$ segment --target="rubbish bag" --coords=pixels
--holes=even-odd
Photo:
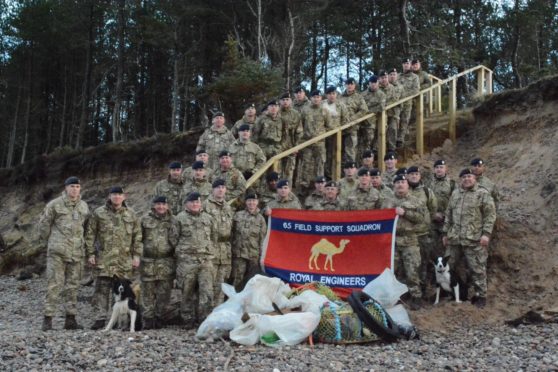
[[[363,291],[379,303],[385,308],[391,308],[396,304],[402,295],[408,291],[408,287],[404,284],[398,281],[390,269],[386,268],[380,276],[373,280],[364,287]]]
[[[409,339],[416,339],[420,338],[418,331],[411,321],[407,311],[401,303],[391,308],[385,308],[386,311],[392,319],[395,324],[396,322],[399,332],[402,337]]]
[[[312,290],[306,290],[299,295],[293,297],[289,300],[288,307],[290,309],[292,309],[300,307],[303,312],[311,312],[320,315],[321,313],[321,309],[325,306],[329,306],[331,303],[326,296],[319,294]]]
[[[245,299],[245,312],[263,314],[275,311],[274,310],[273,303],[280,309],[288,308],[289,300],[287,297],[291,290],[289,285],[283,282],[278,278],[272,278],[261,275],[256,275],[249,280],[241,293]]]
[[[201,339],[205,339],[218,338],[227,334],[229,331],[242,324],[242,320],[241,319],[244,312],[244,304],[246,293],[236,293],[234,287],[222,282],[221,287],[224,293],[228,296],[228,300],[215,308],[207,318],[200,325],[196,334],[196,338]]]

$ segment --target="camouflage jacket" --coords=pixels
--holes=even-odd
[[[358,180],[355,178],[347,178],[345,177],[338,181],[339,187],[339,197],[343,199],[344,199],[351,194],[357,189],[358,185]]]
[[[283,139],[283,150],[289,149],[295,146],[300,143],[303,133],[302,123],[301,118],[301,114],[297,110],[290,108],[286,109],[282,108],[280,112],[281,119],[283,123],[284,130]]]
[[[395,81],[393,85],[395,94],[395,101],[397,101],[403,98],[404,88],[402,84],[401,84],[397,81]],[[401,109],[401,104],[393,109],[396,117],[399,118],[400,113]]]
[[[380,86],[380,90],[385,94],[386,98],[386,106],[395,102],[399,99],[400,92],[396,89],[394,85],[388,83],[385,87],[381,85]],[[395,108],[394,108],[387,110],[387,117],[391,117],[395,115]]]
[[[380,195],[380,202],[381,208],[385,209],[386,208],[393,208],[393,201],[394,195],[393,190],[389,188],[385,185],[381,184],[379,188],[375,188],[377,189]]]
[[[437,211],[437,201],[435,193],[432,190],[420,183],[418,186],[409,188],[409,193],[419,200],[426,208],[425,212],[425,216],[417,232],[419,235],[423,235],[429,232],[432,222]]]
[[[397,168],[392,169],[394,170],[389,170],[387,169],[383,172],[381,176],[382,178],[382,184],[386,186],[391,189],[393,189],[393,180],[397,171]]]
[[[303,140],[307,140],[312,139],[320,135],[333,128],[331,125],[331,121],[329,111],[325,109],[321,106],[310,104],[302,110],[303,136]]]
[[[421,202],[411,195],[401,196],[394,194],[394,200],[393,198],[394,208],[399,207],[404,209],[405,213],[403,216],[399,216],[396,229],[396,244],[404,246],[418,245],[417,232],[424,220],[426,207]]]
[[[370,113],[379,113],[385,109],[387,98],[384,92],[380,89],[373,91],[367,89],[362,95],[367,105],[368,109]]]
[[[252,133],[252,140],[263,148],[270,146],[276,146],[281,147],[282,145],[284,129],[284,124],[279,113],[275,118],[267,114],[259,117],[255,122]]]
[[[407,71],[407,72],[400,74],[399,80],[399,84],[403,86],[403,90],[401,98],[404,98],[415,94],[420,91],[420,84],[418,76],[411,71]]]
[[[420,90],[430,87],[432,84],[428,73],[422,70],[417,71],[419,72],[412,72],[419,78],[419,82]]]
[[[349,114],[347,109],[345,105],[341,102],[337,101],[333,103],[329,103],[326,101],[324,101],[321,106],[328,110],[331,120],[331,128],[337,128],[346,124],[349,122]]]
[[[200,213],[194,214],[186,210],[179,213],[176,217],[179,236],[178,242],[175,251],[175,257],[179,260],[193,256],[206,258],[211,260],[215,255],[215,247],[212,239],[213,233],[213,224],[211,215],[202,210]]]
[[[446,211],[443,232],[447,237],[450,244],[473,245],[478,245],[482,235],[490,236],[496,219],[496,213],[493,199],[485,189],[480,188],[477,184],[470,189],[457,188],[452,194]]]
[[[184,186],[182,179],[178,182],[171,181],[170,176],[166,179],[158,182],[155,187],[153,196],[164,196],[167,198],[167,202],[172,213],[176,215],[182,210],[183,206],[182,202],[184,198],[183,190]]]
[[[238,139],[228,148],[233,157],[233,165],[241,172],[249,171],[254,173],[264,165],[266,161],[266,157],[264,154],[262,149],[255,143],[251,141],[244,142]]]
[[[242,210],[235,213],[233,220],[233,231],[232,252],[232,256],[236,258],[242,258],[250,260],[257,260],[260,256],[263,241],[266,235],[267,231],[266,223],[264,217],[259,213],[259,209],[256,213],[251,213],[246,210]]]
[[[185,180],[183,190],[183,194],[184,198],[191,192],[196,192],[200,193],[203,202],[207,199],[212,192],[212,185],[210,181],[206,177],[202,180],[196,180],[193,176],[187,180]],[[182,206],[181,211],[184,210]],[[184,199],[183,201],[184,204]]]
[[[317,207],[324,199],[324,198],[323,194],[318,192],[315,190],[307,197],[306,198],[304,204],[304,208],[307,209],[317,209]]]
[[[367,210],[380,209],[381,205],[380,194],[375,188],[371,187],[368,189],[364,189],[357,187],[355,191],[348,195],[346,199],[346,210]]]
[[[61,196],[49,202],[46,206],[40,219],[38,226],[39,237],[41,246],[47,247],[48,255],[54,254],[61,257],[66,261],[81,262],[85,254],[84,245],[84,231],[89,212],[87,204],[79,198],[75,203],[70,201],[65,192]]]
[[[182,175],[182,182],[185,184],[193,179],[194,173],[193,169],[190,167],[188,167],[183,170]],[[214,169],[210,168],[206,165],[205,169],[206,171],[206,178],[209,183],[213,182],[212,181],[212,176],[214,172]],[[188,194],[184,194],[185,197]]]
[[[444,214],[447,208],[450,197],[455,188],[455,182],[448,177],[438,178],[434,175],[428,184],[430,188],[436,196],[437,202],[437,212]],[[434,222],[435,226],[441,227],[443,226],[443,222]]]
[[[293,100],[293,108],[300,113],[301,113],[306,106],[310,105],[310,101],[306,96],[305,99],[302,101]]]
[[[219,202],[214,199],[213,194],[203,203],[204,211],[211,215],[213,226],[213,232],[212,239],[216,248],[215,255],[215,260],[221,263],[231,263],[231,248],[230,241],[232,229],[233,217],[234,212],[229,204],[225,201]]]
[[[318,210],[331,211],[338,211],[345,210],[346,206],[344,200],[342,199],[338,196],[334,201],[330,201],[325,198],[312,209]]]
[[[478,176],[477,179],[477,183],[479,187],[485,189],[491,196],[494,202],[496,210],[498,209],[498,205],[500,200],[500,195],[498,190],[494,182],[493,183],[490,179],[483,175],[484,176]]]
[[[226,198],[226,202],[237,198],[245,192],[246,188],[246,181],[244,177],[240,171],[233,166],[225,171],[218,169],[213,173],[213,180],[219,179],[224,179],[227,189]]]
[[[96,270],[98,270],[98,276],[105,277],[111,277],[115,275],[122,277],[130,278],[132,271],[132,258],[141,258],[143,249],[140,221],[133,210],[127,207],[125,202],[119,210],[115,210],[108,200],[106,205],[98,208],[93,212],[86,230],[85,241],[86,252],[89,257],[96,256]],[[96,250],[96,241],[98,244],[98,250]]]
[[[228,149],[235,139],[230,130],[224,126],[216,130],[215,126],[211,126],[210,128],[206,129],[199,139],[196,151],[203,149],[209,154],[208,166],[211,168],[215,168],[218,164],[218,155],[221,150]]]
[[[251,129],[253,129],[253,125],[257,119],[257,115],[254,119],[248,119],[245,114],[240,120],[236,121],[232,128],[231,129],[231,133],[232,133],[234,137],[238,138],[238,131],[241,125],[245,124],[250,125]]]
[[[267,206],[271,209],[302,209],[301,203],[300,202],[296,196],[292,193],[291,192],[285,200],[281,200],[277,194],[274,199],[267,204]]]
[[[348,121],[350,122],[368,114],[368,108],[366,103],[361,94],[356,92],[349,94],[345,91],[341,97],[341,102],[346,106],[348,114]],[[347,131],[352,132],[357,132],[359,125],[354,125]]]
[[[162,216],[157,215],[153,210],[142,218],[141,222],[143,242],[143,256],[141,260],[141,276],[143,281],[167,280],[173,278],[175,273],[174,250],[178,240],[178,229],[177,222],[170,212]]]

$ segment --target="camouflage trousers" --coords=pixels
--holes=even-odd
[[[478,297],[486,297],[487,291],[487,276],[486,272],[487,266],[487,260],[488,254],[487,249],[479,245],[475,246],[454,245],[450,244],[445,254],[450,256],[449,262],[450,268],[454,269],[457,275],[462,279],[464,283],[468,283],[469,288],[472,288]]]
[[[419,270],[421,261],[420,250],[419,245],[401,245],[396,243],[394,262],[395,274],[397,278],[408,286],[410,295],[416,298],[420,298],[422,295],[420,284]]]
[[[81,277],[82,264],[81,260],[68,262],[58,255],[49,253],[47,256],[47,291],[45,301],[45,316],[54,316],[62,300],[64,301],[65,310],[67,315],[77,315],[77,310],[76,306],[77,300],[77,295]]]
[[[234,257],[232,261],[232,272],[231,276],[233,285],[238,292],[242,290],[241,286],[245,281],[249,279],[249,276],[257,270],[259,266],[258,259],[245,259],[247,258]]]
[[[224,302],[224,294],[221,289],[221,283],[226,283],[230,277],[232,269],[231,264],[217,263],[215,261],[214,266],[213,276],[214,284],[214,291],[213,289],[214,297],[214,305],[217,306]]]
[[[343,135],[343,162],[352,161],[356,161],[357,152],[358,134],[358,128],[353,127],[345,131]]]
[[[430,234],[418,235],[418,241],[420,249],[421,262],[419,271],[419,275],[421,282],[422,291],[424,296],[427,297],[431,291],[435,280],[435,275],[432,263],[434,259],[433,254],[432,240]]]
[[[173,279],[157,280],[142,280],[141,285],[142,290],[141,295],[142,316],[147,319],[151,319],[155,318],[162,319],[167,319],[167,315],[169,311],[169,306],[172,288],[173,286]]]
[[[268,160],[272,157],[282,152],[283,151],[281,143],[264,143],[260,144],[258,143],[262,149],[265,155]],[[276,166],[277,166],[276,173],[277,171],[280,175],[282,172],[282,167],[283,165],[281,161],[279,161]]]
[[[432,248],[432,252],[431,256],[434,260],[438,257],[444,257],[445,255],[446,249],[443,244],[442,239],[443,234],[441,230],[441,226],[438,230],[437,226],[433,228],[432,228],[431,232]]]
[[[399,127],[398,132],[398,141],[400,141],[404,144],[409,131],[409,124],[412,110],[413,106],[413,100],[405,102],[401,106],[401,110]]]
[[[176,270],[177,285],[181,292],[181,297],[180,314],[183,321],[187,323],[201,321],[212,311],[213,305],[213,273],[214,271],[213,260],[203,257],[187,256],[187,257],[177,257],[177,272]],[[197,289],[197,302],[195,299]]]
[[[295,172],[296,164],[296,155],[290,155],[282,159],[282,165],[281,163],[282,171],[283,171],[282,176],[284,179],[288,179],[291,185],[293,184],[294,170]]]
[[[359,141],[359,150],[358,159],[361,159],[361,155],[367,150],[370,150],[376,147],[375,139],[377,124],[379,121],[375,116],[363,122],[360,129],[361,134],[358,139]]]
[[[95,287],[92,299],[92,303],[96,319],[97,320],[105,320],[111,317],[111,308],[113,300],[112,291],[112,287],[113,281],[111,277],[101,276],[97,276],[95,282]]]
[[[298,185],[306,188],[310,187],[313,180],[319,175],[324,175],[324,170],[326,158],[326,153],[325,142],[321,141],[302,150],[302,160],[300,165],[299,180]]]
[[[387,138],[387,149],[390,150],[395,150],[396,148],[397,137],[398,131],[399,121],[399,117],[391,116],[392,117],[388,117],[387,130],[386,136]]]

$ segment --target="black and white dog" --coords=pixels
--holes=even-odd
[[[434,305],[438,304],[440,296],[441,289],[447,292],[451,293],[456,303],[460,303],[467,298],[467,288],[458,277],[450,268],[448,263],[449,257],[438,257],[434,262],[436,285],[436,297]]]
[[[114,299],[114,303],[111,318],[104,330],[105,331],[111,330],[116,323],[121,328],[130,323],[130,332],[133,332],[141,330],[142,324],[140,309],[136,301],[137,297],[132,287],[132,282],[127,279],[121,279],[114,275],[113,280],[113,286],[112,290]]]

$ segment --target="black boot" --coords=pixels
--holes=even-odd
[[[78,324],[75,318],[75,315],[67,314],[65,319],[64,328],[64,329],[69,330],[76,330],[83,329],[83,327]]]
[[[43,321],[42,327],[42,331],[48,331],[52,330],[52,317],[50,316],[44,316]]]
[[[477,308],[482,309],[486,306],[486,298],[482,297],[477,297],[475,302],[474,303],[474,304]]]
[[[101,329],[105,327],[105,320],[103,319],[99,320],[96,320],[94,324],[92,325],[91,330],[97,330]]]
[[[155,322],[153,318],[144,318],[143,321],[143,330],[155,329],[154,323]]]
[[[165,323],[161,318],[157,317],[156,317],[154,321],[153,328],[156,329],[161,329]]]

